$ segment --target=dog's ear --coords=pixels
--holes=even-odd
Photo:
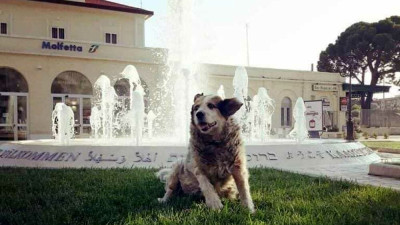
[[[194,103],[196,100],[196,99],[202,96],[204,96],[204,94],[202,93],[198,93],[200,94],[196,94],[194,98]]]
[[[243,104],[236,98],[229,98],[231,99],[226,99],[222,101],[219,102],[217,106],[223,116],[227,118],[235,113],[240,109]]]

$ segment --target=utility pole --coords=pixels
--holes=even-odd
[[[249,61],[249,48],[248,33],[248,23],[246,23],[246,44],[247,58],[247,66],[250,66]]]

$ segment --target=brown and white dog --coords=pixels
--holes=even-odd
[[[254,205],[250,193],[250,189],[248,181],[249,176],[246,164],[246,158],[244,145],[241,136],[240,127],[232,116],[243,105],[235,98],[222,100],[219,96],[205,96],[202,94],[196,94],[191,113],[190,140],[189,151],[185,161],[175,163],[167,176],[165,188],[166,192],[163,198],[158,198],[159,202],[166,202],[175,193],[182,192],[186,194],[201,194],[205,197],[206,205],[213,209],[219,209],[223,207],[220,197],[224,197],[234,199],[239,195],[242,204],[254,213]],[[162,176],[163,170],[158,174]]]

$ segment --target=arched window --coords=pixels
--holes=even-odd
[[[0,67],[0,140],[24,140],[28,138],[28,113],[27,109],[28,101],[28,86],[27,82],[21,73],[16,70],[12,68],[6,67]]]
[[[121,78],[123,79],[119,79],[115,82],[114,87],[116,93],[119,97],[120,101],[123,102],[123,106],[127,109],[129,109],[129,105],[130,103],[126,99],[130,100],[129,99],[130,95],[130,89],[129,80],[125,78]],[[150,92],[148,86],[144,80],[140,78],[142,88],[144,89],[144,97],[143,95],[145,106],[145,110],[146,114],[148,112],[149,102],[149,94]],[[136,88],[136,84],[134,84],[133,90],[137,89]]]
[[[285,97],[282,99],[281,106],[281,127],[291,127],[292,107],[292,102],[290,98],[289,97]]]
[[[92,84],[86,76],[81,73],[74,71],[66,71],[59,74],[54,80],[51,87],[51,91],[53,99],[53,109],[57,102],[63,102],[67,105],[71,107],[74,113],[75,127],[75,135],[85,134],[89,134],[91,129],[90,125],[91,105],[91,100],[93,92]]]
[[[28,85],[25,79],[22,75],[21,73],[14,69],[5,67],[1,67],[3,68],[0,68],[0,92],[28,92]]]
[[[126,97],[130,96],[130,89],[129,80],[125,78],[124,78],[117,80],[114,85],[114,87],[115,91],[118,96],[126,96]]]
[[[89,80],[82,74],[78,72],[74,71],[67,71],[60,73],[54,80],[52,84],[51,91],[52,94],[75,94],[88,95],[92,95],[93,91],[92,90],[92,86]]]

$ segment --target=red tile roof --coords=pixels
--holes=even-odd
[[[71,5],[76,6],[92,8],[103,9],[108,10],[125,12],[139,14],[147,15],[148,18],[154,14],[152,11],[150,11],[139,8],[134,7],[113,2],[105,0],[85,0],[85,2],[79,2],[64,0],[29,0],[32,1],[43,2],[59,4]]]

